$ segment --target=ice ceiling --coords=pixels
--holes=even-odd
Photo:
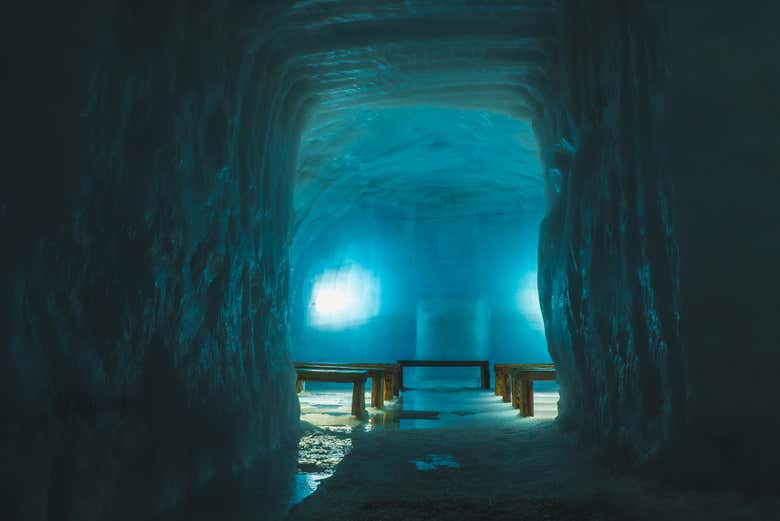
[[[554,4],[547,0],[490,3],[470,1],[300,1],[273,25],[283,27],[296,47],[283,50],[294,57],[284,79],[304,100],[301,106],[301,137],[295,174],[294,207],[296,237],[315,235],[320,224],[352,211],[367,211],[380,216],[430,218],[486,212],[537,213],[543,200],[543,184],[534,137],[528,122],[539,110],[539,93],[545,78],[546,50],[553,34]]]
[[[544,203],[544,191],[538,147],[529,122],[506,115],[480,111],[420,106],[354,110],[326,128],[311,129],[303,138],[299,176],[295,198],[295,209],[302,215],[315,221],[329,220],[349,212],[382,218],[448,218],[497,213],[538,215]]]

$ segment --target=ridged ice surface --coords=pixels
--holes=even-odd
[[[334,220],[357,204],[386,216],[447,216],[492,211],[537,213],[543,203],[543,181],[537,148],[529,120],[538,104],[553,27],[552,10],[547,1],[505,2],[472,2],[388,1],[384,2],[298,2],[282,18],[284,28],[296,34],[294,56],[289,62],[289,79],[304,99],[301,108],[302,133],[295,176],[294,197],[295,229],[305,236],[317,231],[317,225]]]
[[[445,219],[497,213],[539,216],[544,210],[544,182],[538,147],[530,123],[505,114],[483,111],[423,106],[352,110],[325,126],[308,128],[302,138],[294,203],[300,222],[300,232],[311,234],[317,222],[324,224],[350,212],[368,213],[383,218]]]

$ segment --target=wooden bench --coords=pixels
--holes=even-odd
[[[374,364],[368,363],[357,363],[349,365],[356,367],[379,367],[385,369],[385,400],[389,401],[399,396],[399,387],[400,369],[398,365],[393,363],[378,363]]]
[[[388,363],[348,363],[346,364],[340,364],[348,367],[367,368],[380,368],[385,369],[384,380],[384,400],[390,401],[395,397],[399,396],[399,376],[400,372],[398,364]]]
[[[368,377],[368,372],[360,369],[343,369],[323,368],[302,367],[296,368],[299,393],[302,389],[301,382],[308,381],[317,381],[347,383],[353,383],[353,388],[351,410],[351,414],[359,418],[363,417],[365,413],[365,384]]]
[[[398,360],[399,372],[399,386],[403,390],[403,367],[480,367],[481,385],[482,389],[490,389],[490,380],[489,361],[485,360]]]
[[[553,363],[516,364],[500,363],[494,364],[495,386],[495,394],[498,396],[502,396],[503,402],[507,403],[511,402],[510,370],[516,368],[534,368],[538,367],[545,368],[554,368]]]
[[[383,367],[379,364],[349,363],[336,363],[322,362],[312,363],[296,362],[294,367],[299,368],[350,369],[358,369],[365,370],[372,381],[371,392],[371,407],[382,409],[385,399],[392,400],[392,386],[393,370]],[[388,398],[388,390],[391,392]]]
[[[555,368],[545,367],[528,367],[526,368],[514,368],[510,369],[512,390],[512,404],[513,408],[520,409],[521,416],[526,417],[534,416],[533,387],[533,381],[551,381],[556,380],[556,372]]]
[[[395,397],[399,396],[400,384],[399,386],[400,370],[398,364],[392,363],[376,363],[358,362],[340,363],[324,362],[326,363],[317,362],[313,364],[331,366],[340,366],[352,368],[373,368],[377,367],[386,369],[385,378],[385,400],[390,401]]]

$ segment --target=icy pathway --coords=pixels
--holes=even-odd
[[[463,427],[473,427],[481,425],[515,424],[518,420],[518,413],[491,392],[462,387],[463,382],[442,381],[433,383],[435,388],[405,391],[401,399],[385,404],[384,410],[368,409],[370,420],[359,420],[351,416],[351,394],[346,385],[320,384],[309,385],[308,390],[299,395],[304,433],[299,446],[298,470],[291,505],[296,504],[315,491],[321,482],[332,475],[337,465],[352,449],[352,439],[356,433],[368,431]],[[541,418],[554,418],[557,414],[557,392],[535,393],[537,416]],[[366,393],[366,403],[370,403],[370,392]]]
[[[397,406],[394,412],[402,418],[398,423],[384,419],[381,425],[364,423],[351,428],[349,436],[351,450],[338,466],[334,475],[323,481],[315,493],[293,508],[289,521],[320,520],[358,521],[413,520],[598,520],[729,521],[774,519],[778,505],[742,505],[736,496],[679,495],[630,478],[607,475],[577,450],[571,437],[561,433],[552,419],[524,419],[487,392],[470,390],[445,393],[434,391],[411,391],[403,395],[403,407]],[[410,411],[439,411],[438,420],[402,419]],[[451,399],[462,393],[469,393],[460,400]]]

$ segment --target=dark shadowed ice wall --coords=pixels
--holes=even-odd
[[[286,343],[287,272],[286,247],[290,192],[287,175],[294,156],[295,108],[282,84],[272,45],[258,33],[235,31],[261,14],[216,2],[102,2],[52,3],[5,12],[7,49],[13,49],[11,93],[4,98],[16,163],[4,172],[0,197],[0,227],[3,236],[0,377],[0,478],[4,519],[141,519],[172,506],[214,478],[229,476],[296,437],[298,406]]]
[[[737,481],[746,491],[776,487],[774,472],[780,458],[775,371],[779,361],[780,227],[778,139],[780,68],[776,67],[780,41],[772,21],[778,19],[778,7],[762,2],[600,2],[569,1],[561,4],[559,40],[546,101],[536,122],[547,169],[550,211],[541,228],[539,286],[551,354],[559,368],[561,380],[561,418],[564,425],[578,428],[587,439],[631,461],[651,461],[662,455],[666,475],[691,476],[695,482]]]
[[[778,492],[777,469],[780,465],[780,393],[777,389],[777,369],[780,364],[780,145],[780,39],[776,22],[780,17],[780,4],[752,0],[745,2],[669,2],[671,40],[666,52],[671,76],[664,131],[670,144],[669,169],[675,183],[676,221],[681,262],[681,328],[689,354],[689,431],[683,454],[696,457],[694,463],[711,476],[728,476],[737,479],[745,490],[768,489]]]
[[[562,397],[559,410],[563,424],[580,430],[584,437],[633,460],[650,459],[669,443],[684,423],[685,389],[684,349],[679,335],[678,256],[672,228],[669,179],[662,162],[664,138],[658,135],[666,76],[665,65],[657,50],[666,34],[659,2],[606,2],[598,9],[589,2],[563,2],[560,17],[560,36],[547,101],[537,122],[547,173],[550,210],[542,225],[539,256],[539,288],[551,354],[559,369]]]

